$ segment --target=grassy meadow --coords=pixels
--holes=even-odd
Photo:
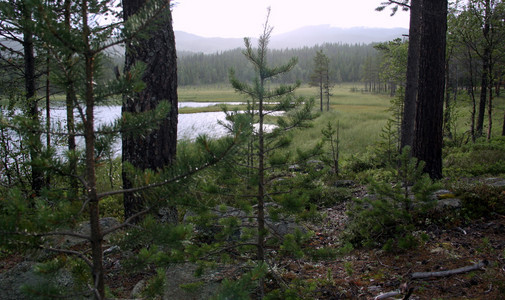
[[[342,84],[335,86],[332,90],[332,95],[330,99],[330,112],[324,112],[314,121],[311,128],[298,130],[294,136],[293,143],[293,148],[309,149],[322,139],[321,130],[330,121],[335,128],[338,121],[340,128],[340,142],[343,157],[365,151],[367,147],[380,139],[379,135],[382,128],[391,114],[386,111],[389,107],[391,98],[385,95],[380,95],[350,91],[359,84]],[[202,86],[198,87],[183,87],[178,89],[179,101],[212,102],[239,102],[248,100],[245,96],[234,92],[231,86]],[[315,110],[319,110],[318,89],[304,85],[295,91],[296,96],[313,97],[317,100]],[[201,108],[181,108],[179,113],[188,113],[208,111],[221,111],[220,105]],[[238,106],[238,110],[244,107]]]
[[[381,131],[391,114],[388,110],[392,98],[386,95],[357,92],[351,92],[352,88],[361,87],[360,83],[337,84],[331,91],[330,106],[330,112],[324,111],[313,123],[313,127],[297,131],[293,140],[293,148],[307,149],[321,140],[321,130],[329,121],[335,127],[338,121],[340,128],[340,139],[341,153],[344,159],[352,155],[362,153],[379,140]],[[178,91],[179,95],[179,101],[212,102],[240,102],[248,100],[245,96],[237,93],[228,85],[221,85],[180,87]],[[466,91],[461,91],[457,98],[457,102],[453,109],[451,124],[454,137],[462,142],[467,141],[469,136],[471,103]],[[505,97],[503,96],[493,99],[493,112],[492,137],[501,136],[505,107]],[[297,96],[314,97],[316,101],[315,109],[319,110],[318,88],[303,85],[295,91]],[[187,113],[215,111],[221,111],[221,105],[211,106],[212,107],[194,108],[181,108],[179,113]],[[484,136],[487,132],[488,124],[487,111],[486,106]],[[245,106],[231,106],[242,110]]]

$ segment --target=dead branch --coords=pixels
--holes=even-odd
[[[411,274],[411,279],[423,279],[433,277],[445,277],[457,274],[469,272],[471,271],[480,269],[488,265],[490,263],[486,260],[484,260],[480,262],[473,265],[445,271],[431,272],[416,272]]]
[[[377,296],[373,299],[375,300],[388,299],[386,298],[394,297],[402,294],[401,293],[400,291],[392,291],[390,292],[384,293]]]

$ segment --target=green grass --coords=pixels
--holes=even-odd
[[[202,86],[184,86],[178,88],[178,98],[179,102],[238,102],[246,100],[243,96],[235,92],[231,87],[231,85],[204,85]]]
[[[338,121],[340,128],[340,144],[343,156],[364,152],[368,146],[372,145],[379,140],[379,135],[388,118],[390,117],[390,113],[386,111],[388,109],[390,98],[385,96],[359,93],[351,93],[348,85],[333,88],[333,95],[330,99],[330,111],[322,113],[313,123],[313,127],[305,130],[299,131],[295,136],[293,142],[294,147],[298,147],[302,149],[307,149],[315,145],[322,138],[321,134],[321,130],[330,121],[335,129]]]
[[[321,130],[329,121],[335,126],[339,120],[340,127],[342,155],[347,156],[366,151],[367,147],[379,140],[379,135],[390,114],[387,110],[390,104],[390,97],[382,95],[376,95],[349,91],[357,84],[342,84],[335,86],[332,90],[332,95],[330,99],[330,112],[324,112],[315,120],[311,128],[296,131],[291,150],[301,149],[306,150],[318,143],[322,139]],[[183,87],[178,89],[179,101],[216,102],[239,102],[248,100],[245,96],[237,93],[229,86],[215,86]],[[308,98],[314,97],[316,101],[316,110],[319,110],[318,89],[303,84],[294,94]],[[181,108],[180,113],[204,112],[221,110],[221,105],[201,108]],[[238,106],[240,111],[244,106]]]

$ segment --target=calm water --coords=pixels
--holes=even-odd
[[[182,114],[178,114],[178,139],[188,139],[192,140],[202,134],[206,134],[211,137],[216,138],[224,135],[226,132],[224,128],[218,124],[218,120],[224,120],[226,115],[222,112],[206,112],[202,113]],[[111,123],[121,115],[121,106],[100,106],[95,108],[95,119],[96,125]],[[66,117],[66,110],[62,107],[52,109],[51,118],[56,121],[57,120],[64,125]],[[203,107],[216,105],[224,103],[210,102],[203,103],[201,102],[181,102],[178,107]],[[238,102],[236,103],[227,103],[230,104],[239,104]]]
[[[202,113],[178,114],[178,140],[194,140],[200,135],[205,134],[212,138],[218,138],[224,136],[227,132],[225,128],[217,123],[220,121],[225,121],[225,114],[222,112],[204,112]],[[111,123],[117,119],[121,113],[121,106],[99,106],[95,108],[95,126]],[[63,107],[55,107],[51,109],[52,129],[54,131],[58,131],[57,126],[62,126],[63,129],[66,124],[66,109]],[[242,103],[238,102],[229,102],[225,103],[213,102],[180,102],[178,107],[203,107],[224,104],[236,105]],[[121,153],[121,141],[119,140],[114,143],[114,151],[117,156]],[[84,147],[84,139],[78,136],[77,141],[78,145]],[[274,125],[265,125],[265,130],[268,131],[274,128]],[[81,119],[76,109],[75,114],[77,119]],[[42,112],[42,118],[45,119],[45,112]],[[275,113],[274,115],[278,115],[283,113]],[[41,138],[45,142],[45,136]],[[256,129],[258,124],[254,124]],[[63,150],[63,148],[56,151]]]

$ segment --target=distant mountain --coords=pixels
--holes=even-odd
[[[332,27],[329,25],[319,25],[303,27],[293,31],[277,35],[273,35],[270,42],[270,47],[274,49],[309,47],[326,43],[332,43],[355,44],[389,41],[402,36],[408,34],[408,29],[404,28],[368,28],[364,27],[342,28]],[[213,53],[243,47],[243,38],[220,38],[216,37],[212,38],[201,37],[196,35],[180,31],[175,31],[176,45],[179,52],[192,52]]]

